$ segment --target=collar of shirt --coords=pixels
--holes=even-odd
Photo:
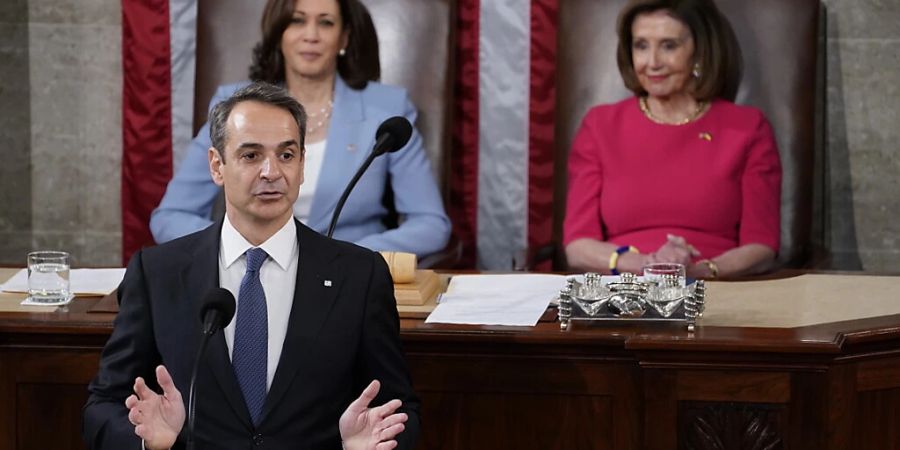
[[[266,251],[269,257],[283,270],[287,269],[294,249],[297,245],[296,225],[293,219],[289,219],[283,227],[258,247]],[[230,222],[226,213],[221,234],[221,246],[223,261],[226,269],[230,268],[247,250],[254,247],[238,232]]]

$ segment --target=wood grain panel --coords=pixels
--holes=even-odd
[[[18,384],[17,389],[17,449],[24,449],[82,450],[86,448],[81,439],[81,410],[87,399],[88,393],[84,384],[61,384],[41,383],[39,384]]]
[[[538,358],[493,356],[487,357],[460,355],[444,356],[407,354],[415,388],[419,391],[435,390],[464,392],[545,393],[587,395],[610,395],[623,380],[627,380],[638,370],[635,364],[604,363],[572,359],[544,357]]]
[[[831,368],[828,373],[828,380],[825,391],[822,395],[827,397],[827,415],[825,429],[827,435],[825,448],[829,450],[841,450],[850,449],[850,439],[855,419],[854,412],[856,408],[857,394],[856,384],[855,365],[841,364]]]
[[[882,359],[876,359],[860,362],[857,367],[857,387],[860,391],[879,390],[894,388],[900,388],[900,358],[886,358]]]
[[[13,365],[10,356],[10,351],[0,347],[0,448],[4,449],[13,448],[16,438],[16,423],[15,410],[16,386],[13,371]]]
[[[858,449],[869,449],[900,450],[900,389],[889,389],[887,390],[875,390],[863,392],[857,398],[855,414],[856,418],[851,448]]]
[[[516,450],[523,449],[594,450],[613,449],[614,432],[612,400],[606,396],[581,396],[502,394],[463,394],[423,393],[422,398],[423,429],[418,448],[432,450],[468,450],[473,449]]]
[[[805,372],[792,374],[791,399],[789,406],[789,433],[787,437],[788,449],[822,449],[826,447],[826,435],[820,431],[826,429],[827,407],[827,395],[821,394],[827,391],[827,374],[819,372]]]
[[[665,369],[647,369],[643,373],[644,421],[643,425],[644,449],[649,450],[671,450],[677,447],[677,422],[678,404],[675,387],[677,379],[677,371]]]
[[[95,349],[74,348],[66,351],[55,347],[0,349],[0,412],[5,419],[0,427],[0,435],[4,442],[15,442],[15,447],[0,446],[0,448],[80,450],[86,448],[81,440],[81,411],[88,397],[87,385],[96,373],[99,361],[99,351]]]
[[[790,399],[790,377],[789,373],[759,372],[715,371],[697,371],[686,370],[678,372],[677,381],[677,398],[681,400],[770,403],[787,403]]]
[[[70,349],[67,351],[42,349],[38,348],[27,351],[19,351],[12,353],[12,360],[15,365],[15,377],[18,382],[47,383],[75,383],[86,385],[96,374],[99,367],[99,355],[97,350]]]

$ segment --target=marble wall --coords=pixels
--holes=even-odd
[[[0,144],[4,161],[0,166],[0,263],[14,261],[22,263],[31,243],[32,213],[30,141],[30,110],[28,8],[26,0],[0,1]]]
[[[79,265],[119,265],[121,244],[120,201],[121,109],[121,21],[120,0],[3,0],[0,4],[0,133],[5,163],[0,164],[0,264],[22,264],[29,248],[59,248],[71,251]],[[897,184],[900,168],[900,0],[824,0],[826,11],[824,36],[826,92],[824,111],[827,131],[823,141],[821,196],[821,238],[833,255],[833,268],[900,271],[900,196]]]
[[[12,7],[5,3],[0,13],[0,26],[14,30],[15,42],[0,41],[0,74],[3,80],[0,130],[5,141],[15,143],[14,154],[4,159],[0,209],[0,264],[23,264],[28,249],[61,249],[71,252],[75,265],[118,265],[121,259],[120,191],[122,62],[120,0],[15,0]]]
[[[827,102],[825,153],[825,224],[826,240],[834,257],[834,266],[842,268],[862,267],[872,271],[900,271],[900,189],[896,186],[900,176],[900,0],[826,0]]]

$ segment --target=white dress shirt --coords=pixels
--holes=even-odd
[[[297,275],[299,251],[295,221],[289,220],[282,228],[260,246],[269,256],[260,268],[260,280],[266,297],[268,330],[267,391],[270,389],[281,355],[293,301]],[[233,226],[226,215],[223,224],[219,257],[219,272],[220,286],[234,294],[239,310],[241,301],[238,296],[241,282],[246,270],[246,251],[253,247]],[[236,320],[232,320],[223,330],[230,358],[232,354]]]
[[[299,250],[295,222],[289,219],[283,227],[258,247],[265,250],[268,256],[260,269],[260,280],[266,296],[268,329],[267,392],[271,387],[283,347],[293,300],[297,273]],[[240,285],[246,269],[246,251],[253,247],[231,224],[226,213],[222,230],[218,268],[219,266],[220,287],[227,289],[234,295],[238,306],[241,301],[238,297]],[[232,355],[236,320],[232,319],[224,330],[229,359]],[[145,441],[141,439],[142,450],[146,449]]]
[[[298,198],[293,206],[293,214],[300,222],[306,224],[308,219],[316,190],[317,184],[325,157],[324,153],[326,149],[327,140],[322,140],[315,143],[305,145],[306,150],[304,164],[304,180]]]

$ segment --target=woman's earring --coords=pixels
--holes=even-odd
[[[692,74],[694,78],[699,78],[701,75],[701,68],[699,64],[700,63],[695,63],[692,70]]]
[[[346,50],[343,48],[339,50],[339,56],[345,56],[346,54]]]

